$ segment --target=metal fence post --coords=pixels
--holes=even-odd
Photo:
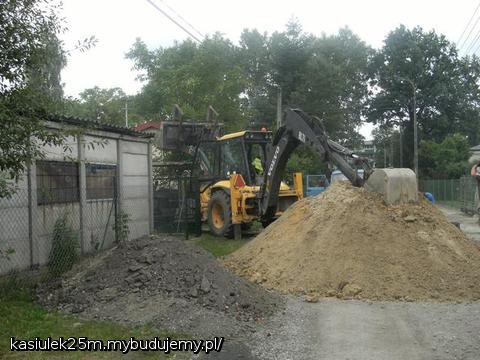
[[[113,183],[113,188],[114,192],[113,196],[114,216],[114,230],[115,242],[118,243],[118,195],[117,186],[118,186],[116,177],[115,176]]]
[[[34,263],[33,246],[33,212],[32,189],[32,168],[31,170],[32,165],[28,163],[27,170],[27,177],[28,199],[28,227],[29,245],[30,267],[33,267]]]
[[[445,201],[450,201],[449,193],[448,189],[449,191],[449,180],[446,179],[442,182],[444,182],[445,196]]]
[[[148,184],[149,190],[148,188],[149,206],[149,226],[150,234],[153,234],[154,230],[154,221],[153,214],[154,210],[153,187],[154,186],[153,181],[153,163],[152,144],[150,141],[147,146],[148,146]]]
[[[117,138],[117,171],[114,188],[115,220],[115,242],[118,242],[118,218],[119,214],[123,209],[122,199],[121,198],[122,194],[121,192],[123,188],[123,172],[124,172],[122,160],[123,158],[123,142],[121,138]]]
[[[86,178],[85,155],[84,157],[85,151],[84,144],[82,135],[77,135],[78,155],[78,159],[79,169],[78,173],[79,177],[78,183],[79,187],[79,217],[80,239],[80,249],[82,255],[86,252],[85,244],[87,238],[86,231]]]

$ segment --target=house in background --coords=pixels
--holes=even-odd
[[[162,134],[161,130],[162,128],[162,122],[160,121],[147,121],[149,122],[145,122],[137,124],[133,127],[133,130],[137,132],[152,134],[155,142],[160,139],[160,138]]]
[[[38,160],[27,169],[22,179],[16,184],[18,191],[10,198],[0,199],[0,253],[9,253],[8,259],[0,259],[0,275],[12,270],[23,269],[47,263],[52,243],[53,230],[56,220],[66,213],[78,237],[81,254],[99,249],[111,247],[116,239],[115,225],[121,219],[128,227],[130,240],[151,233],[153,226],[152,151],[150,135],[137,132],[130,129],[74,118],[50,118],[45,124],[50,131],[75,128],[83,129],[78,134],[67,138],[67,148],[56,146],[43,146],[44,158]]]

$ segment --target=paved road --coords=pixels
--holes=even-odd
[[[259,326],[259,330],[248,341],[230,342],[222,352],[205,357],[215,359],[239,359],[292,360],[296,359],[315,360],[447,360],[453,359],[472,360],[480,360],[480,303],[472,304],[436,304],[348,301],[333,299],[324,299],[317,303],[306,303],[300,297],[288,297],[285,311]],[[477,216],[471,217],[451,208],[439,206],[451,221],[459,222],[462,230],[472,239],[480,242],[480,227]]]
[[[455,222],[459,222],[461,230],[465,232],[468,237],[476,241],[480,242],[480,228],[478,215],[472,216],[467,215],[456,209],[440,205],[437,205],[440,209],[447,217],[450,221]]]
[[[480,359],[480,304],[429,304],[407,303],[370,303],[358,301],[344,301],[333,299],[326,299],[314,304],[307,303],[298,298],[291,297],[288,301],[286,311],[272,319],[256,334],[252,344],[252,352],[260,359],[339,359],[364,360],[429,359]]]

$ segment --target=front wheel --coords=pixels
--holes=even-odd
[[[223,191],[216,191],[210,199],[208,206],[208,224],[212,233],[216,236],[225,237],[231,237],[233,234],[232,216],[231,211],[230,197]]]

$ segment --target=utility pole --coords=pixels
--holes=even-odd
[[[414,170],[416,175],[417,185],[418,183],[418,142],[417,127],[416,96],[416,87],[412,80],[410,81],[413,91],[413,116],[414,138]]]
[[[413,114],[414,142],[414,170],[416,177],[417,183],[417,187],[418,185],[418,136],[416,106],[416,89],[417,89],[415,84],[411,79],[403,77],[397,76],[394,76],[400,80],[400,81],[405,80],[411,85],[413,93]]]
[[[125,112],[125,127],[128,127],[128,101],[126,98],[125,103],[125,107],[123,109]]]
[[[400,123],[399,128],[399,140],[400,154],[399,158],[400,164],[400,168],[403,168],[403,125],[404,124]]]
[[[386,143],[384,143],[384,168],[387,168],[387,154]]]
[[[277,129],[280,128],[282,121],[282,91],[280,86],[278,86],[277,89],[277,117],[276,121],[277,125]]]
[[[393,135],[394,133],[393,130],[390,136],[390,167],[394,167],[394,152]]]

